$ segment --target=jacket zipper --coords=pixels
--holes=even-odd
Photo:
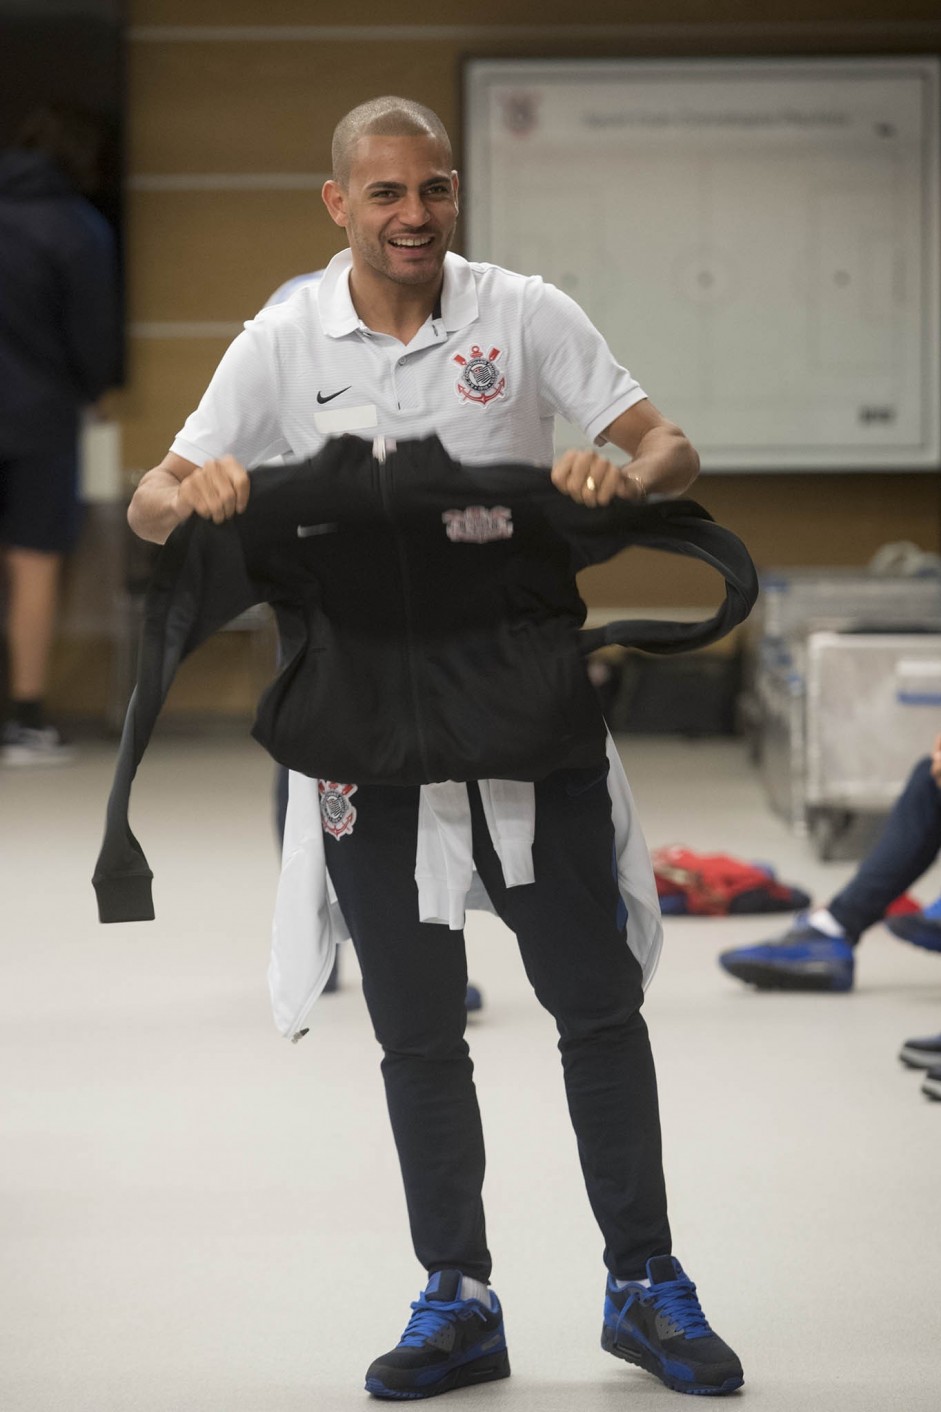
[[[383,506],[389,520],[399,564],[405,613],[406,635],[405,663],[414,713],[418,750],[424,771],[429,778],[433,777],[425,730],[418,683],[419,677],[418,666],[420,658],[415,646],[409,566],[401,535],[397,527],[393,510],[391,487],[391,469],[385,469],[389,464],[389,459],[396,449],[396,441],[380,435],[373,441],[373,453],[379,468],[379,483]]]

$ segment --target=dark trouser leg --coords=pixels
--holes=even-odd
[[[488,833],[478,793],[471,787],[475,862],[496,909],[517,935],[526,971],[539,1001],[556,1019],[567,1097],[589,1200],[606,1242],[605,1264],[619,1278],[644,1277],[647,1258],[672,1249],[663,1176],[656,1078],[646,1026],[640,1012],[643,996],[640,967],[626,945],[623,910],[614,874],[614,841],[605,765],[594,771],[561,771],[536,785],[535,883],[507,889]]]
[[[472,1278],[488,1281],[491,1270],[481,1194],[484,1172],[484,1147],[471,1060],[464,1037],[467,972],[463,935],[438,924],[421,924],[414,875],[417,841],[418,789],[361,787],[350,798],[358,813],[352,833],[340,838],[325,837],[327,863],[363,972],[364,994],[376,1035],[384,1051],[382,1067],[391,1122],[402,1171],[413,1243],[418,1259],[429,1271],[453,1266]]]
[[[881,918],[892,901],[909,887],[931,866],[941,849],[941,792],[930,774],[930,760],[926,757],[915,766],[880,835],[869,854],[863,859],[850,883],[828,904],[828,909],[852,940],[858,939],[862,932]]]

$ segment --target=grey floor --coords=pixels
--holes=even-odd
[[[278,1038],[266,1007],[266,944],[275,875],[268,760],[246,739],[162,738],[147,755],[132,817],[158,878],[156,923],[100,928],[88,880],[97,850],[114,749],[90,745],[69,771],[0,773],[2,920],[2,1263],[0,1267],[0,1405],[7,1412],[313,1412],[369,1407],[361,1376],[369,1358],[395,1341],[423,1279],[411,1253],[373,1042],[350,955],[341,993],[320,1003],[310,1035],[297,1047]],[[721,947],[772,933],[766,922],[674,920],[647,1009],[658,1059],[676,1250],[696,1280],[711,1322],[740,1351],[746,1371],[745,1401],[758,1412],[941,1408],[941,1242],[937,1212],[941,1114],[895,1057],[903,1038],[941,1031],[941,961],[873,930],[862,947],[857,991],[849,996],[755,995],[736,986],[714,964]],[[471,970],[488,1003],[471,1036],[489,1146],[487,1196],[495,1285],[505,1305],[514,1376],[507,1382],[452,1395],[454,1407],[589,1412],[676,1407],[678,1396],[598,1350],[602,1286],[600,1241],[586,1205],[562,1098],[552,1025],[530,996],[511,936],[481,918],[470,927]],[[769,812],[739,743],[632,740],[624,749],[651,844],[679,842],[775,861],[781,873],[825,898],[853,870],[851,861],[823,864]],[[941,889],[937,868],[918,889],[925,901]]]

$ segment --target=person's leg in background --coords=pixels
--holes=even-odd
[[[848,886],[829,903],[829,913],[851,934],[861,920],[880,910],[885,913],[885,896],[895,897],[898,880],[907,878],[899,889],[904,890],[930,867],[941,850],[941,788],[937,783],[939,742],[935,745],[935,756],[919,760],[878,841]],[[925,1071],[920,1091],[933,1101],[941,1101],[941,1034],[905,1040],[898,1056],[907,1067]],[[883,918],[892,934],[930,951],[941,951],[941,898],[919,912]]]
[[[55,633],[63,555],[10,547],[3,554],[6,582],[7,610],[6,620],[8,683],[7,719],[3,727],[0,759],[6,766],[64,764],[72,758],[72,752],[63,742],[58,730],[46,721],[45,706],[51,656]]]
[[[941,951],[941,919],[924,912],[885,918],[887,908],[931,866],[941,850],[941,791],[934,777],[931,756],[916,763],[874,846],[862,861],[848,884],[824,907],[800,915],[783,938],[723,952],[719,962],[732,976],[763,989],[846,991],[852,988],[854,977],[854,950],[866,929],[884,918],[893,933],[928,949]]]
[[[63,555],[12,547],[5,552],[8,597],[7,628],[9,663],[9,692],[12,708],[26,702],[41,708],[35,724],[40,727],[44,722],[41,711],[47,688],[50,658],[54,638]]]
[[[916,764],[875,844],[860,864],[850,883],[831,900],[826,909],[854,944],[867,928],[883,918],[892,901],[911,886],[933,863],[941,850],[941,791],[933,776],[930,756]],[[889,918],[887,924],[896,935],[905,936],[907,917]],[[941,949],[941,926],[937,927],[936,946],[928,949]]]
[[[3,491],[0,524],[6,594],[6,626],[9,699],[0,750],[0,760],[7,765],[58,764],[73,758],[57,730],[46,721],[45,705],[58,613],[60,583],[65,555],[74,543],[78,528],[77,455],[73,445],[63,449],[2,462]]]

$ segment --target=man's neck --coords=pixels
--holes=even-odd
[[[350,296],[357,314],[364,324],[374,332],[390,335],[407,345],[440,304],[443,275],[432,285],[413,286],[396,284],[387,280],[375,280],[365,276],[354,267],[350,272]]]

